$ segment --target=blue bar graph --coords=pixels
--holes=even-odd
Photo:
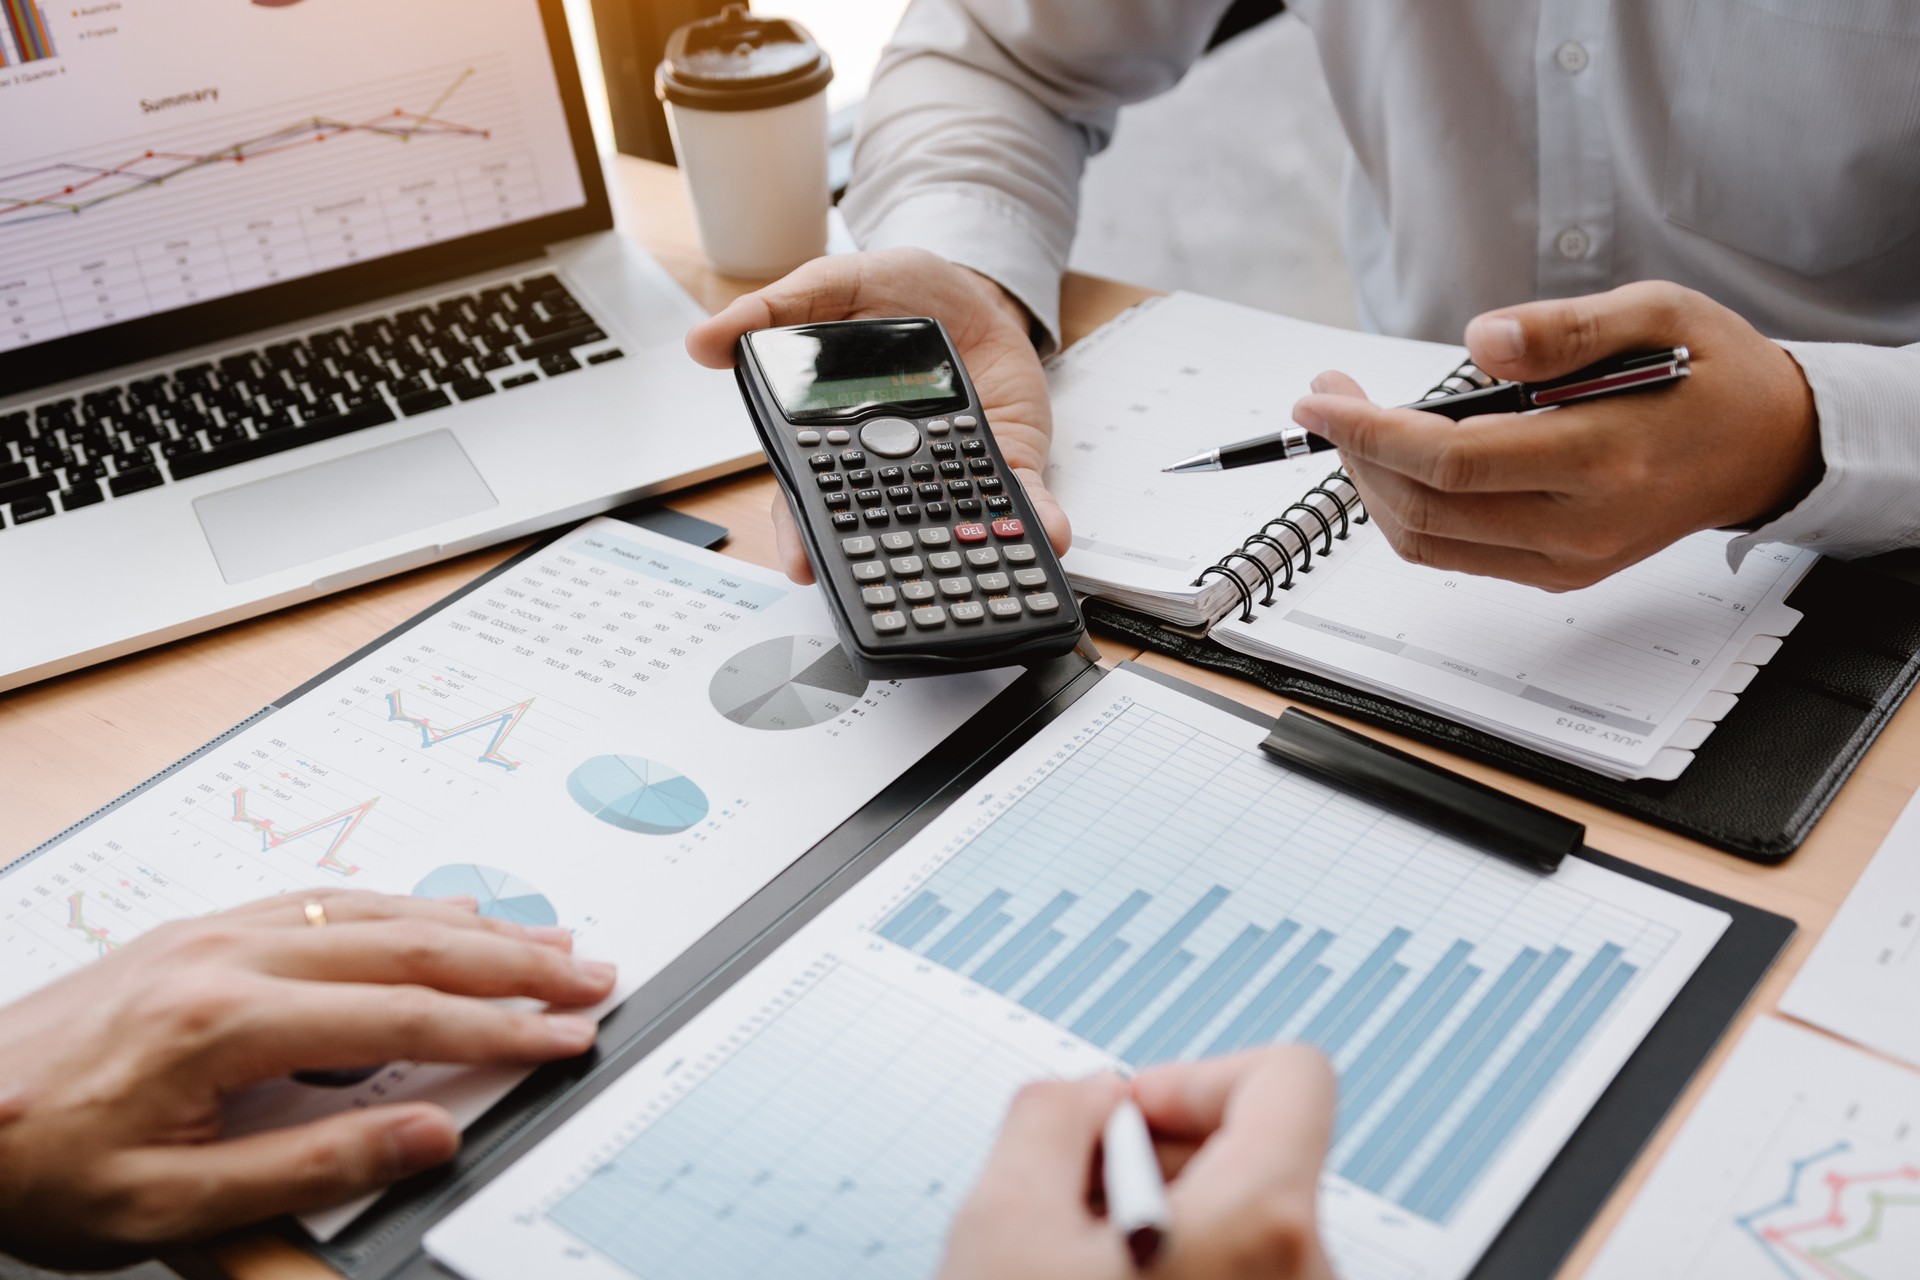
[[[1478,915],[1410,900],[1407,919],[1430,922],[1419,928],[1378,919],[1371,885],[1350,883],[1338,896],[1255,894],[1207,878],[1196,862],[1153,861],[1164,830],[1115,829],[1115,844],[1079,852],[1081,875],[1056,871],[1067,855],[1042,855],[1009,841],[991,875],[945,867],[872,927],[875,934],[1016,1003],[1137,1068],[1160,1062],[1231,1053],[1289,1038],[1317,1045],[1332,1059],[1342,1079],[1329,1168],[1349,1182],[1430,1221],[1444,1222],[1459,1212],[1626,993],[1640,968],[1599,928],[1564,934],[1564,924],[1527,922],[1509,940],[1487,929],[1508,927],[1510,905],[1494,901]],[[1105,871],[1134,856],[1157,871]],[[1098,814],[1120,802],[1106,793],[1087,801]]]

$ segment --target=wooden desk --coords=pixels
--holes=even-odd
[[[517,547],[507,545],[0,697],[0,858],[19,854],[157,771],[503,559]],[[1585,822],[1594,847],[1792,917],[1802,933],[1740,1022],[1772,1009],[1920,780],[1920,708],[1910,705],[1896,717],[1804,848],[1782,869],[1759,867],[1606,810],[1368,727],[1356,727]],[[611,170],[621,228],[637,236],[709,309],[717,309],[754,283],[716,277],[703,263],[676,170],[620,157]],[[767,509],[776,487],[764,469],[677,495],[672,505],[733,529],[727,552],[761,564],[775,563]],[[1736,1027],[1560,1273],[1580,1276],[1740,1031]],[[243,1280],[325,1280],[330,1270],[277,1241],[256,1238],[220,1249],[217,1262]],[[1084,277],[1069,277],[1062,306],[1067,339],[1072,341],[1147,295],[1146,290]],[[1237,679],[1151,655],[1144,660],[1277,715],[1288,701]],[[1110,662],[1138,655],[1133,647],[1103,639],[1102,654]]]

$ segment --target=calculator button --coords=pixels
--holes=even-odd
[[[938,605],[930,605],[917,608],[912,611],[912,619],[915,625],[926,630],[938,629],[944,625],[946,620],[945,611]]]
[[[1038,569],[1023,569],[1015,571],[1012,578],[1020,587],[1028,589],[1036,589],[1046,586],[1047,578],[1045,571]]]
[[[885,492],[889,501],[898,504],[911,502],[916,496],[912,487],[904,485],[889,486]]]
[[[827,453],[819,453],[809,457],[808,462],[813,471],[826,472],[834,470],[834,461],[832,455]]]
[[[961,543],[978,543],[986,541],[988,536],[987,527],[983,524],[975,522],[958,524],[954,529],[954,535]]]
[[[873,555],[876,548],[876,540],[870,536],[859,536],[843,539],[841,543],[843,551],[849,558],[860,558]]]
[[[934,600],[937,591],[932,583],[917,580],[903,583],[900,587],[902,597],[913,604]]]
[[[863,468],[868,464],[865,454],[858,450],[848,450],[840,454],[840,464],[849,469]]]
[[[940,463],[938,467],[939,474],[944,477],[953,478],[964,476],[965,472],[964,464],[957,460],[948,460]]]
[[[869,451],[884,457],[901,458],[910,456],[919,449],[921,440],[918,428],[911,422],[898,418],[878,418],[862,426],[860,436],[862,445]]]
[[[828,509],[843,510],[851,506],[852,501],[851,495],[843,491],[837,491],[823,495],[823,500]]]
[[[971,601],[954,603],[950,608],[950,613],[954,621],[960,623],[973,623],[981,621],[985,615],[985,609],[979,602]]]
[[[988,612],[997,619],[1005,619],[1018,618],[1022,612],[1020,601],[1011,597],[993,597],[986,601]]]
[[[979,575],[977,582],[981,590],[989,592],[1003,592],[1009,590],[1009,577],[1003,573],[988,573]]]
[[[886,566],[878,560],[858,562],[852,566],[852,574],[856,581],[864,583],[878,583],[886,578]]]
[[[1011,499],[1003,494],[986,498],[986,509],[996,516],[1005,514],[1013,509]]]
[[[1059,608],[1059,601],[1053,593],[1044,592],[1031,595],[1026,597],[1026,606],[1030,612],[1042,615],[1056,613]]]
[[[898,597],[894,587],[883,585],[865,587],[862,592],[863,602],[872,608],[879,609],[888,608],[897,602]]]
[[[979,478],[976,483],[980,492],[984,495],[1001,495],[1004,486],[1001,477],[988,475]],[[994,508],[1000,510],[1005,508]]]
[[[796,436],[796,443],[802,447],[815,447],[821,443],[821,434],[815,430],[800,430]]]
[[[926,514],[929,519],[942,520],[946,519],[951,513],[950,505],[944,501],[931,501],[926,504]]]
[[[849,443],[851,439],[850,433],[843,429],[834,429],[827,432],[826,439],[827,443],[833,445],[843,445]]]
[[[839,511],[832,514],[832,524],[835,529],[843,531],[857,529],[859,525],[858,517],[852,511]]]
[[[854,496],[857,504],[863,507],[878,506],[882,500],[881,492],[876,489],[868,488],[857,491]]]
[[[881,536],[879,540],[881,546],[890,552],[897,552],[911,550],[915,544],[915,535],[908,532],[893,532]]]
[[[991,567],[1000,563],[1000,554],[997,548],[989,546],[966,550],[965,556],[969,564],[977,568]]]
[[[888,525],[891,519],[889,511],[883,507],[873,507],[862,510],[862,516],[868,526],[878,527]]]
[[[879,482],[884,485],[902,484],[906,478],[903,468],[896,466],[879,469],[877,473]]]
[[[1032,563],[1036,558],[1036,549],[1030,545],[1018,544],[1004,547],[1005,556],[1008,562],[1017,564],[1026,563]]]
[[[919,556],[893,557],[889,562],[889,567],[892,573],[903,578],[916,577],[924,572],[924,563]]]
[[[952,418],[953,427],[962,431],[969,431],[975,429],[979,425],[977,417],[971,415],[959,415]]]
[[[902,632],[906,629],[907,621],[905,614],[897,611],[885,611],[873,615],[871,620],[875,630],[882,634],[890,634]]]
[[[931,455],[937,459],[951,459],[957,456],[957,447],[953,442],[937,442],[930,446]]]
[[[827,473],[816,476],[818,487],[826,492],[841,489],[845,482],[845,477],[838,473]]]
[[[938,586],[943,597],[950,598],[965,598],[972,595],[974,587],[972,581],[965,577],[951,577],[939,580]]]
[[[945,436],[951,431],[951,423],[945,419],[929,420],[925,425],[925,429],[928,434],[934,436]]]
[[[993,522],[991,527],[994,535],[1002,539],[1014,539],[1024,537],[1026,532],[1023,522],[1016,518],[1004,518]]]
[[[928,561],[933,570],[937,572],[949,572],[960,569],[963,563],[962,557],[957,552],[934,552],[929,555]]]
[[[927,547],[938,547],[950,545],[951,536],[946,528],[928,528],[920,531],[918,537],[920,544]]]
[[[961,515],[970,517],[979,515],[982,509],[980,500],[971,498],[958,499],[954,504],[956,511]]]
[[[973,491],[972,482],[962,479],[949,481],[947,485],[948,492],[957,498],[970,496]]]
[[[932,463],[914,463],[908,468],[910,477],[915,481],[923,481],[932,479],[935,475],[935,469]]]
[[[961,441],[960,447],[962,454],[972,458],[984,455],[986,451],[986,445],[984,440],[977,438]]]
[[[917,522],[921,514],[919,507],[914,504],[909,503],[900,505],[895,508],[895,517],[904,522]]]
[[[975,458],[968,461],[969,472],[975,476],[990,476],[994,470],[994,462],[988,458]]]
[[[848,483],[856,487],[868,487],[874,484],[874,476],[872,470],[863,468],[846,472]]]

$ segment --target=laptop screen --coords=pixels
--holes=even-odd
[[[456,266],[455,246],[538,225],[605,199],[583,146],[571,52],[557,5],[521,0],[4,0],[0,7],[0,221],[0,356],[122,326],[165,341],[152,322],[192,315],[213,330],[274,323],[321,304],[339,304],[352,290],[299,291],[298,282],[346,276],[370,285],[399,264]],[[219,322],[209,305],[244,295],[262,303]],[[113,353],[123,359],[154,343],[134,341]]]

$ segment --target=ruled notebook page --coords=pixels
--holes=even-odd
[[[1818,557],[1786,545],[1757,548],[1735,573],[1726,566],[1727,534],[1699,533],[1590,588],[1558,594],[1499,580],[1411,565],[1401,560],[1373,526],[1359,526],[1269,607],[1256,606],[1252,623],[1231,619],[1210,633],[1229,647],[1311,670],[1463,721],[1615,777],[1675,777],[1799,616],[1783,599]]]

